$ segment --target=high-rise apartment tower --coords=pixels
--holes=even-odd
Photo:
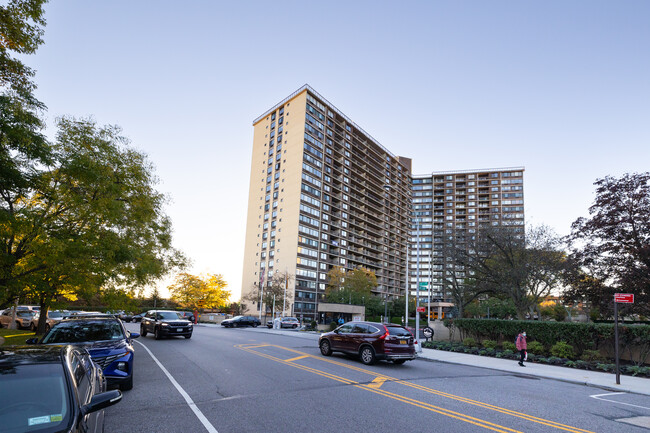
[[[406,260],[412,183],[410,159],[394,155],[309,86],[305,85],[253,121],[254,133],[242,284],[242,295],[258,291],[259,284],[268,285],[275,273],[287,273],[295,276],[292,286],[293,304],[287,314],[301,315],[305,318],[317,318],[317,305],[325,290],[328,272],[336,265],[348,270],[363,266],[377,275],[378,285],[375,292],[389,299],[403,295],[406,289]],[[259,310],[259,305],[248,301],[249,313]]]
[[[523,167],[459,171],[436,172],[426,175],[415,175],[412,179],[412,192],[413,210],[410,230],[409,257],[410,292],[415,295],[419,286],[421,298],[428,297],[435,301],[453,302],[445,288],[445,280],[449,282],[449,272],[465,272],[456,268],[446,244],[452,243],[455,248],[469,248],[481,226],[511,227],[517,231],[524,231],[524,214]]]

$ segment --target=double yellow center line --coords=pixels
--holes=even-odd
[[[451,394],[413,383],[374,372],[363,368],[322,357],[318,357],[286,347],[268,344],[243,344],[234,346],[244,351],[330,379],[420,408],[494,431],[504,433],[521,433],[520,431],[465,414],[447,409],[419,400],[381,389],[382,385],[386,382],[395,383],[438,396],[479,407],[532,422],[572,433],[593,433],[593,432],[559,423],[553,421],[482,402]],[[344,377],[313,368],[294,362],[306,358],[310,358],[373,376],[373,380],[367,383],[363,383],[351,380]],[[275,348],[298,355],[288,359],[283,359],[255,349],[261,348]]]

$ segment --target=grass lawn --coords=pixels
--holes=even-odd
[[[4,337],[4,344],[1,346],[18,345],[25,345],[25,340],[34,336],[35,336],[35,333],[29,330],[24,330],[10,329],[0,328],[0,337]]]

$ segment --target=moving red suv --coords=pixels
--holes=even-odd
[[[325,356],[329,356],[334,352],[341,352],[358,356],[364,364],[369,365],[373,364],[378,360],[390,360],[397,364],[402,364],[406,361],[416,359],[416,355],[413,335],[403,326],[392,324],[385,324],[370,322],[349,322],[342,325],[333,331],[323,334],[319,339],[319,346],[321,353]]]

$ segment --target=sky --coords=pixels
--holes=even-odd
[[[526,223],[551,226],[559,236],[569,234],[572,221],[587,215],[594,198],[594,182],[600,177],[650,171],[650,3],[646,1],[549,0],[542,2],[494,1],[274,1],[214,1],[53,0],[47,5],[44,44],[24,61],[36,70],[37,96],[47,107],[48,136],[54,137],[54,121],[58,116],[91,117],[102,125],[119,125],[134,148],[147,154],[160,181],[157,188],[171,199],[165,210],[174,223],[174,245],[193,260],[188,272],[200,275],[223,274],[234,301],[240,297],[254,119],[306,82],[394,154],[412,158],[414,175],[439,171],[524,166]],[[158,286],[164,295],[169,279]]]

